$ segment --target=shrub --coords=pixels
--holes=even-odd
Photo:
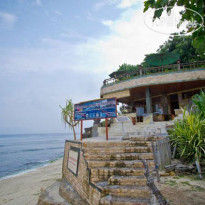
[[[183,119],[176,122],[173,129],[169,131],[170,136],[170,140],[172,143],[172,145],[176,146],[176,149],[179,157],[188,162],[193,162],[198,161],[200,162],[204,157],[205,159],[205,119],[201,119],[201,116],[196,113],[192,112],[192,110],[189,114],[185,109],[183,112]]]
[[[203,91],[201,91],[200,94],[196,94],[193,98],[192,101],[194,105],[196,107],[196,111],[199,115],[200,113],[201,118],[204,119],[205,117],[205,92]]]

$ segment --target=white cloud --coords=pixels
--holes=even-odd
[[[7,27],[14,26],[12,25],[16,22],[17,18],[14,14],[12,14],[5,12],[1,12],[0,10],[0,24],[4,25],[5,26],[9,26]]]
[[[134,6],[137,2],[142,2],[142,0],[141,1],[139,0],[121,0],[119,4],[118,5],[119,8],[126,8]]]
[[[101,9],[102,8],[107,5],[106,1],[102,1],[97,3],[94,5],[94,10],[97,11]]]
[[[57,10],[56,10],[53,12],[57,15],[62,16],[62,12],[61,12]]]
[[[42,1],[40,0],[35,0],[35,4],[41,7],[42,7]]]
[[[87,38],[83,39],[84,43],[72,44],[67,42],[67,38],[63,38],[63,40],[59,40],[47,38],[42,39],[42,43],[41,47],[33,49],[16,49],[7,53],[4,49],[0,52],[6,55],[0,55],[0,62],[8,62],[3,66],[5,70],[12,72],[25,71],[33,71],[52,72],[58,70],[63,70],[74,69],[80,71],[90,70],[90,72],[101,73],[106,73],[105,78],[107,77],[106,75],[118,68],[122,63],[134,64],[138,64],[142,62],[144,58],[144,55],[156,51],[159,46],[169,37],[149,30],[144,24],[144,13],[139,10],[129,9],[124,11],[121,17],[115,21],[103,21],[104,25],[108,25],[110,30],[110,34],[94,39]],[[72,33],[68,33],[68,39]],[[61,37],[65,36],[61,33]]]
[[[111,20],[103,20],[102,23],[104,25],[109,26],[113,25],[113,21]]]
[[[104,60],[103,69],[107,71],[107,72],[111,72],[118,68],[121,64],[125,63],[132,64],[138,64],[142,62],[145,54],[148,54],[156,51],[159,45],[163,44],[165,40],[169,37],[152,31],[147,28],[144,23],[144,18],[145,14],[140,10],[132,10],[130,9],[123,13],[122,17],[116,21],[109,27],[111,31],[111,35],[106,36],[100,40],[96,41],[96,45],[100,50]]]

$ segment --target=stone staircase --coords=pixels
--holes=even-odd
[[[63,165],[63,176],[61,181],[57,182],[51,187],[42,192],[39,198],[38,205],[65,205],[69,204],[80,205],[84,205],[88,204],[93,205],[150,205],[152,196],[150,189],[146,184],[146,179],[144,175],[145,171],[143,163],[141,159],[145,159],[151,171],[154,167],[154,162],[152,150],[152,142],[160,138],[157,136],[140,136],[128,135],[130,136],[123,137],[122,140],[96,141],[85,141],[81,142],[77,141],[66,141]],[[79,150],[79,170],[77,176],[70,172],[71,171],[67,168],[68,154],[71,147]]]
[[[148,164],[150,168],[154,167],[153,153],[151,147],[151,140],[156,140],[153,138],[148,138],[140,137],[136,138],[128,137],[121,141],[95,142],[89,142],[83,143],[82,149],[84,153],[85,160],[87,161],[88,167],[91,171],[91,177],[90,175],[91,182],[95,184],[102,193],[102,197],[99,203],[101,205],[146,205],[150,204],[150,200],[151,196],[149,188],[146,185],[146,180],[144,176],[145,169],[141,160],[139,159],[146,159]]]
[[[125,135],[127,135],[131,134],[136,136],[139,135],[147,136],[152,135],[157,135],[161,134],[166,135],[167,133],[166,126],[168,126],[173,125],[173,121],[168,121],[154,122],[151,124],[145,124],[141,122],[137,122],[136,125],[133,125],[131,121],[127,121],[129,122],[123,122],[123,124]],[[116,136],[122,136],[122,125],[120,122],[116,122],[115,118],[108,129],[109,135]],[[105,127],[97,127],[98,131],[96,132],[98,132],[97,136],[100,136],[105,135]]]

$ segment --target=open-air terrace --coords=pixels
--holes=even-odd
[[[104,79],[102,88],[116,83],[122,82],[122,81],[134,78],[138,78],[144,76],[153,75],[162,73],[166,74],[167,73],[181,71],[187,71],[195,69],[201,69],[205,68],[205,61],[196,61],[198,62],[180,63],[174,64],[161,66],[153,67],[149,67],[145,68],[141,67],[137,70],[136,71],[128,72],[125,73],[120,75],[117,75],[113,78]]]

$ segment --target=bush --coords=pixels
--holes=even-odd
[[[169,131],[170,137],[170,142],[171,140],[173,146],[176,146],[177,153],[180,158],[187,162],[191,162],[200,161],[205,158],[205,119],[201,119],[200,115],[197,114],[192,112],[188,113],[184,109],[183,114],[183,120],[176,121],[173,129]]]
[[[196,94],[193,98],[192,100],[194,105],[195,106],[197,110],[196,111],[201,117],[203,120],[205,117],[205,92],[203,91],[201,91],[200,94]]]
[[[176,122],[173,129],[169,131],[170,137],[170,142],[171,140],[173,146],[176,146],[176,150],[177,156],[184,160],[188,162],[194,162],[196,161],[201,162],[204,158],[205,160],[205,95],[204,91],[201,91],[200,94],[197,94],[192,98],[193,104],[191,111],[188,113],[185,108],[183,111],[183,119]]]

